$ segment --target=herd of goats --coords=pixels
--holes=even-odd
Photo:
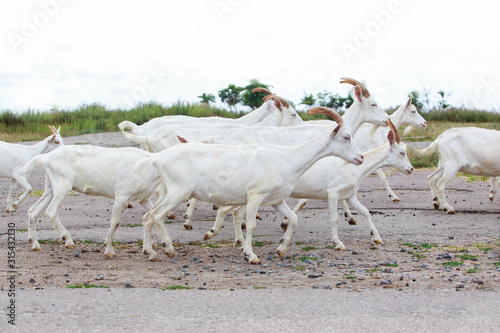
[[[390,167],[409,175],[413,170],[397,128],[407,126],[405,134],[415,127],[426,128],[426,122],[409,99],[390,116],[380,108],[363,84],[351,78],[342,78],[341,83],[351,84],[353,103],[342,117],[336,112],[326,107],[312,107],[308,114],[323,113],[333,119],[304,121],[287,101],[263,88],[253,89],[266,94],[262,106],[238,119],[215,117],[198,118],[178,115],[155,118],[139,126],[126,120],[118,126],[128,140],[138,144],[141,148],[107,148],[89,145],[64,145],[59,129],[49,125],[52,135],[32,146],[0,142],[1,165],[0,176],[12,179],[6,202],[6,212],[13,212],[33,189],[26,179],[35,168],[45,171],[45,189],[42,196],[29,210],[28,237],[34,251],[40,250],[35,223],[43,210],[55,229],[59,231],[66,247],[73,248],[75,242],[60,221],[58,212],[69,192],[73,191],[114,199],[110,227],[104,243],[106,256],[114,257],[112,239],[120,221],[120,214],[133,202],[137,202],[148,211],[143,217],[144,241],[143,250],[150,260],[160,260],[155,250],[158,241],[165,246],[165,253],[172,258],[174,249],[163,219],[184,201],[190,200],[184,227],[190,230],[193,211],[198,200],[219,206],[213,229],[205,234],[205,240],[215,237],[219,232],[227,213],[232,212],[236,241],[242,244],[245,258],[254,264],[261,262],[252,250],[252,238],[260,204],[270,205],[287,218],[281,227],[286,231],[276,251],[283,258],[297,223],[297,213],[309,199],[328,200],[334,247],[341,250],[346,249],[337,232],[338,219],[337,205],[340,200],[349,223],[356,224],[347,204],[359,211],[368,223],[372,240],[379,244],[382,240],[371,219],[369,211],[357,200],[356,193],[362,181],[374,171],[381,177],[391,200],[400,201],[389,186],[382,168]],[[468,127],[450,129],[442,133],[430,146],[418,153],[429,155],[436,151],[439,155],[439,166],[428,178],[435,208],[451,214],[455,212],[444,196],[445,185],[459,172],[491,177],[491,201],[498,189],[496,176],[500,176],[500,156],[497,151],[500,141],[499,131]],[[14,204],[12,199],[17,182],[26,189]],[[290,197],[301,199],[291,210],[285,200]],[[243,218],[246,214],[246,238],[242,233]],[[149,200],[153,197],[157,198],[154,204]]]

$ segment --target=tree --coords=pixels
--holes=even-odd
[[[419,92],[415,90],[412,90],[408,95],[408,97],[412,99],[412,104],[415,105],[416,108],[418,112],[421,112],[424,107],[424,105],[421,101]]]
[[[256,79],[252,79],[248,85],[244,87],[244,92],[242,93],[241,100],[242,104],[249,107],[253,110],[259,107],[263,104],[263,98],[267,95],[261,92],[255,93],[251,93],[254,88],[262,87],[268,89],[273,86],[271,86],[260,82]]]
[[[312,106],[316,101],[316,100],[313,95],[314,94],[309,94],[308,96],[306,93],[302,99],[299,104],[303,104],[305,105]]]
[[[317,94],[317,100],[320,105],[339,110],[344,108],[347,109],[353,102],[353,100],[349,93],[347,97],[343,97],[338,94],[333,94],[325,90],[324,91]]]
[[[219,91],[218,94],[222,102],[228,104],[229,108],[230,106],[231,111],[235,111],[236,109],[237,103],[238,105],[241,101],[240,96],[241,92],[245,89],[243,87],[239,87],[231,83],[228,87]]]
[[[201,99],[201,103],[204,104],[208,105],[209,104],[212,102],[213,104],[215,101],[215,96],[213,94],[209,94],[203,93],[202,95],[198,96],[197,97]]]
[[[439,90],[438,93],[439,94],[441,98],[438,102],[438,104],[441,110],[445,110],[447,108],[451,106],[447,101],[448,97],[452,94],[450,93],[446,93],[442,90]]]

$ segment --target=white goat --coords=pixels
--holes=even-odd
[[[266,89],[262,88],[255,88],[252,92],[263,92],[269,94],[264,98],[266,102],[259,108],[237,119],[218,117],[194,117],[179,115],[166,116],[154,118],[139,126],[129,121],[123,121],[118,126],[122,132],[127,128],[134,134],[139,135],[146,135],[166,125],[199,125],[204,126],[217,124],[218,125],[224,124],[229,125],[249,126],[257,124],[273,126],[291,126],[303,123],[303,121],[290,104],[286,100],[281,97],[274,95]],[[280,101],[279,106],[278,105],[277,101]]]
[[[322,130],[321,125],[332,126],[332,120],[312,120],[304,123],[305,125],[317,127],[297,126],[284,129],[266,129],[260,128],[238,129],[229,130],[218,135],[202,140],[206,143],[229,144],[270,143],[287,146],[304,142],[319,134]],[[351,93],[354,102],[344,114],[342,118],[346,125],[351,128],[353,136],[362,124],[367,122],[376,126],[387,126],[387,122],[389,117],[378,105],[365,86],[360,82],[351,78],[341,78],[341,83],[347,83],[354,86]],[[192,199],[186,212],[184,226],[188,230],[192,229],[192,219],[194,212],[196,201]],[[219,211],[218,215],[224,213]],[[228,210],[222,209],[227,213]]]
[[[114,199],[110,228],[105,240],[105,255],[112,258],[115,254],[112,243],[113,236],[119,224],[121,212],[133,201],[137,201],[148,211],[152,206],[149,201],[160,181],[159,175],[155,168],[139,165],[140,161],[152,156],[151,153],[135,148],[107,148],[88,145],[80,146],[65,146],[46,154],[35,157],[19,171],[23,178],[35,168],[41,168],[46,172],[45,190],[44,194],[29,210],[28,236],[34,250],[39,252],[40,246],[37,240],[37,234],[35,223],[43,210],[55,229],[59,231],[67,248],[73,248],[74,244],[70,234],[60,222],[58,211],[71,190],[86,194],[105,197]]]
[[[390,118],[395,127],[408,126],[405,130],[404,135],[410,132],[414,128],[425,128],[427,124],[426,120],[418,113],[414,105],[411,104],[412,99],[410,97],[407,102],[398,108],[395,112],[391,114]],[[370,124],[363,124],[359,129],[357,133],[354,137],[354,141],[363,152],[368,151],[379,146],[383,145],[386,140],[389,129],[385,128],[381,128],[375,129],[375,126]],[[382,169],[376,169],[376,173],[384,184],[386,191],[393,202],[401,201],[392,190]]]
[[[371,219],[369,211],[357,199],[356,194],[363,180],[371,174],[376,169],[387,166],[392,167],[406,174],[412,174],[413,168],[406,154],[406,145],[402,142],[395,126],[390,122],[390,129],[387,135],[388,143],[364,153],[365,161],[361,166],[354,167],[350,164],[346,164],[339,159],[328,157],[317,162],[305,173],[298,180],[291,195],[294,198],[305,199],[328,200],[332,230],[332,239],[336,249],[345,250],[345,245],[339,240],[337,229],[338,223],[337,204],[339,200],[346,200],[365,217],[369,226],[372,240],[377,243],[381,243],[381,238]],[[304,206],[302,200],[292,209],[296,213]],[[287,228],[287,223],[282,223],[283,230]],[[236,221],[236,225],[241,224]]]
[[[160,237],[166,246],[166,254],[171,257],[174,252],[171,240],[163,223],[163,217],[182,202],[191,197],[206,202],[223,206],[240,206],[246,204],[247,224],[247,234],[244,246],[244,252],[251,264],[261,262],[252,250],[252,238],[256,223],[257,210],[261,204],[268,204],[287,217],[290,222],[290,226],[282,239],[278,249],[278,254],[283,257],[297,222],[297,217],[286,204],[285,200],[290,194],[297,179],[318,160],[327,156],[337,155],[351,163],[362,164],[363,158],[359,150],[351,141],[350,129],[344,125],[338,113],[331,114],[339,124],[325,131],[318,136],[302,144],[287,147],[281,146],[256,144],[250,145],[213,145],[197,143],[190,143],[174,146],[149,159],[151,164],[158,168],[163,186],[168,189],[149,212],[143,216],[144,232],[144,253],[150,255],[149,260],[158,260],[157,254],[153,251],[151,241],[151,229],[155,224],[160,231]]]
[[[0,142],[0,154],[2,157],[2,166],[0,169],[0,177],[11,179],[10,189],[6,201],[6,211],[10,213],[16,210],[29,193],[33,190],[23,177],[18,178],[17,175],[18,170],[34,157],[34,156],[48,152],[62,145],[63,141],[59,133],[60,127],[56,130],[54,126],[48,126],[52,133],[52,134],[45,139],[32,146],[2,142]],[[17,184],[18,181],[25,189],[25,191],[21,197],[14,203],[12,203],[12,196]]]
[[[440,135],[430,146],[418,152],[424,155],[430,155],[437,150],[439,157],[439,162],[438,167],[433,173],[428,176],[428,180],[433,198],[433,206],[437,209],[442,209],[449,214],[454,214],[455,212],[452,206],[448,204],[444,195],[445,187],[455,176],[459,172],[490,177],[496,177],[500,176],[500,155],[497,150],[500,144],[500,131],[473,127],[466,127],[462,128],[455,128],[447,130]]]

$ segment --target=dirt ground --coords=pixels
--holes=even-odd
[[[284,260],[276,254],[277,245],[283,233],[280,227],[283,218],[270,207],[262,207],[260,214],[262,218],[257,224],[254,250],[263,263],[252,266],[244,260],[241,249],[235,245],[231,219],[227,216],[225,227],[213,241],[203,241],[204,235],[211,227],[216,214],[210,205],[198,204],[192,230],[183,229],[183,215],[187,205],[176,208],[176,219],[166,221],[166,225],[175,244],[176,255],[170,259],[159,249],[160,262],[149,262],[142,252],[138,240],[142,239],[141,217],[146,211],[138,204],[123,213],[121,224],[115,235],[117,257],[109,259],[104,256],[103,241],[109,226],[112,199],[75,194],[68,197],[60,211],[61,220],[77,244],[73,249],[65,248],[59,236],[43,215],[37,225],[42,252],[33,252],[27,240],[27,210],[40,197],[31,195],[15,213],[6,213],[4,209],[9,182],[0,178],[0,247],[0,267],[5,277],[11,269],[7,265],[7,227],[10,222],[15,224],[15,257],[16,287],[27,290],[55,287],[66,288],[100,287],[118,288],[271,289],[324,289],[343,288],[354,291],[389,288],[399,290],[473,290],[498,291],[500,287],[500,213],[498,201],[488,201],[489,184],[484,182],[470,182],[457,178],[448,186],[448,199],[458,214],[448,215],[433,208],[426,177],[431,171],[423,170],[408,176],[397,173],[390,173],[389,181],[402,202],[392,203],[385,193],[381,182],[376,177],[369,177],[360,189],[357,197],[371,211],[374,222],[383,240],[383,244],[372,244],[365,221],[358,214],[358,225],[349,225],[341,219],[339,234],[346,247],[347,251],[337,251],[331,247],[331,230],[326,202],[311,201],[299,215],[299,223]],[[118,132],[65,138],[65,144],[82,144],[91,143],[114,147],[130,145]],[[36,171],[30,179],[35,191],[43,191],[43,175]],[[1,279],[0,290],[9,289],[8,281]],[[289,200],[290,207],[295,204],[296,200]]]

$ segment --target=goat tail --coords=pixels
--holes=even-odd
[[[145,137],[143,136],[139,136],[135,134],[129,132],[125,132],[124,130],[123,135],[124,135],[126,139],[135,143],[141,144],[145,143]]]
[[[33,158],[26,164],[15,172],[15,178],[25,178],[30,175],[32,171],[36,168],[40,167],[39,159],[43,156],[39,155],[38,155]]]
[[[431,155],[435,152],[437,148],[438,140],[436,140],[433,142],[427,147],[421,150],[416,150],[417,153],[424,156],[428,156]]]
[[[139,126],[132,122],[125,120],[118,124],[118,128],[123,132],[125,132],[125,129],[129,129],[132,131],[136,130]]]

